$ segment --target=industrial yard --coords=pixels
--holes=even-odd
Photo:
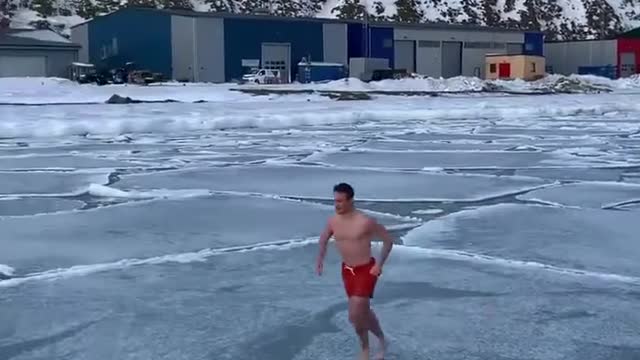
[[[383,23],[313,18],[287,18],[265,15],[236,15],[175,10],[141,9],[124,9],[73,27],[71,40],[82,45],[78,61],[115,67],[128,60],[142,65],[153,72],[164,74],[165,78],[180,81],[218,83],[240,81],[246,75],[261,69],[277,71],[279,84],[305,80],[305,76],[298,76],[302,67],[326,66],[330,64],[342,66],[346,71],[308,80],[332,80],[348,76],[360,78],[376,70],[400,70],[406,74],[418,74],[434,78],[462,76],[483,78],[485,74],[485,55],[495,53],[543,56],[543,38],[542,33],[467,25],[417,24]],[[397,77],[397,73],[386,77]]]

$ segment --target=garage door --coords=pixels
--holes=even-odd
[[[286,83],[290,82],[291,71],[290,58],[290,44],[286,43],[262,43],[262,54],[261,59],[263,68],[268,69],[279,70],[281,75],[281,80]]]
[[[415,41],[407,40],[396,40],[394,46],[394,59],[395,57],[394,65],[395,69],[405,69],[409,73],[415,73]]]
[[[628,77],[636,73],[635,64],[636,62],[635,53],[630,52],[620,53],[620,77]]]
[[[42,56],[12,56],[0,55],[0,77],[14,77],[37,76],[46,76],[46,57]]]
[[[441,54],[442,52],[442,77],[449,78],[461,75],[462,71],[462,62],[461,64],[462,56],[462,42],[450,42],[446,41],[442,43]]]

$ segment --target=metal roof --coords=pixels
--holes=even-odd
[[[615,40],[619,37],[617,36],[607,36],[609,37],[605,37],[593,39],[586,39],[564,40],[545,40],[545,43],[551,44],[564,43],[584,43],[589,42],[610,41]]]
[[[8,47],[15,48],[30,48],[32,49],[36,48],[61,49],[76,49],[81,47],[79,44],[71,43],[48,41],[40,40],[24,37],[11,36],[11,33],[5,34],[0,34],[0,48],[4,48]]]
[[[208,17],[238,19],[255,19],[279,21],[297,21],[326,23],[359,24],[365,24],[364,20],[348,20],[332,18],[308,17],[289,17],[273,15],[251,14],[244,14],[224,12],[202,12],[190,10],[176,9],[163,9],[144,7],[127,7],[96,18],[110,16],[124,10],[134,10],[156,12],[165,14],[189,17]],[[410,23],[386,21],[369,21],[369,26],[380,27],[408,28],[431,29],[458,30],[467,31],[502,32],[516,32],[521,33],[530,30],[502,27],[492,27],[470,24],[457,24],[430,22],[420,23]],[[93,20],[91,20],[72,26],[72,28],[88,23]]]

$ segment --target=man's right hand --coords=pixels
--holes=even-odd
[[[321,276],[323,271],[323,261],[319,259],[318,259],[316,267],[316,271],[319,276]]]

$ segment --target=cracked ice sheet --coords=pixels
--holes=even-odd
[[[636,167],[631,167],[627,168],[623,167],[609,167],[595,168],[591,167],[575,168],[568,167],[564,168],[538,168],[518,169],[514,170],[516,175],[535,177],[552,181],[555,180],[568,180],[573,181],[577,180],[590,181],[618,181],[628,173],[629,169],[636,169]]]
[[[20,272],[25,268],[40,271],[58,267],[111,262],[134,258],[147,258],[175,253],[194,252],[209,248],[219,248],[311,237],[317,236],[333,211],[332,206],[301,202],[242,196],[202,196],[181,199],[142,201],[81,211],[72,211],[47,215],[4,219],[0,224],[0,231],[7,246],[0,254],[0,264],[9,264]],[[396,216],[376,213],[374,217],[387,226],[407,222]]]
[[[565,184],[548,188],[535,190],[526,194],[519,195],[518,198],[522,200],[531,200],[544,202],[566,206],[590,208],[610,208],[627,202],[640,201],[640,184],[635,184],[615,182],[580,182],[582,183]]]
[[[142,163],[114,160],[115,159],[95,158],[86,156],[66,155],[27,155],[23,156],[0,156],[0,170],[18,170],[41,169],[80,169],[103,168],[126,168],[139,166],[143,166]]]
[[[203,262],[156,264],[62,280],[52,283],[34,282],[0,292],[0,301],[6,298],[0,332],[6,335],[0,351],[15,360],[48,359],[51,354],[69,354],[70,358],[167,359],[188,360],[210,358],[223,360],[278,359],[306,360],[355,359],[358,342],[348,321],[346,301],[339,274],[340,260],[332,243],[329,249],[322,278],[314,274],[312,260],[317,250],[315,246],[225,253]],[[373,306],[391,342],[389,359],[404,360],[444,359],[459,360],[468,359],[596,360],[575,349],[575,341],[612,346],[618,343],[630,348],[640,343],[634,331],[638,324],[639,304],[633,296],[613,287],[600,286],[593,288],[584,283],[530,272],[505,273],[490,266],[425,257],[419,250],[398,246],[389,259],[373,300]]]
[[[479,141],[406,141],[398,140],[394,141],[384,140],[372,140],[360,145],[354,146],[354,149],[386,151],[421,151],[428,150],[437,151],[448,150],[452,151],[461,150],[467,151],[471,150],[482,151],[506,150],[511,146],[503,144],[486,143]]]
[[[638,213],[606,210],[561,208],[533,205],[509,204],[498,204],[459,212],[430,221],[408,233],[402,240],[408,245],[430,248],[443,248],[447,251],[460,251],[481,256],[468,255],[478,261],[523,268],[558,267],[557,272],[571,274],[584,270],[596,273],[593,277],[603,279],[632,277],[631,282],[640,280],[640,266],[637,261],[640,256],[640,244],[636,241]],[[482,256],[492,257],[487,259]]]
[[[380,168],[412,169],[437,168],[473,169],[482,168],[523,168],[553,166],[574,166],[605,165],[610,164],[609,159],[598,157],[585,157],[575,156],[564,151],[551,152],[529,151],[398,151],[375,151],[358,150],[354,151],[317,152],[304,160],[319,162],[345,167]]]
[[[332,199],[332,186],[345,180],[354,186],[357,199],[376,201],[480,201],[494,197],[512,194],[543,186],[550,183],[535,178],[476,175],[455,175],[384,171],[328,168],[313,166],[253,166],[251,167],[230,167],[211,169],[184,170],[125,176],[113,186],[123,189],[156,188],[205,189],[217,191],[247,192],[312,199]]]
[[[25,172],[0,172],[0,195],[25,195],[29,196],[36,195],[59,196],[72,195],[78,195],[86,192],[90,184],[103,184],[107,183],[109,173],[77,172],[47,172],[43,171]]]

